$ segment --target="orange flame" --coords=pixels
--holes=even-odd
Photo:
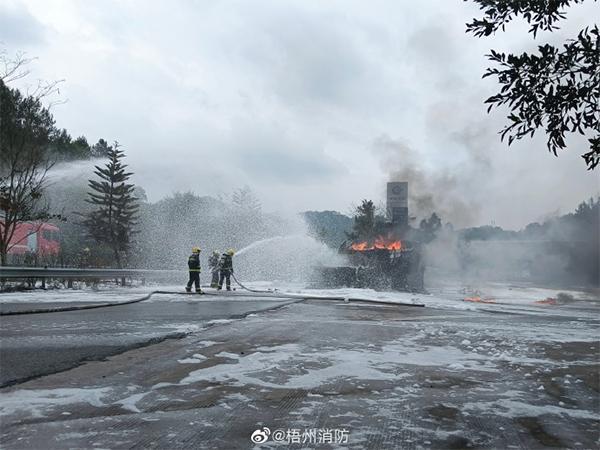
[[[367,242],[361,242],[359,243],[353,243],[351,246],[352,249],[356,251],[363,251],[368,250],[368,246]]]
[[[399,241],[395,241],[389,244],[388,245],[387,247],[389,250],[398,251],[402,249],[402,242],[398,240]]]
[[[548,297],[548,298],[541,300],[535,301],[536,304],[553,305],[557,305],[557,300],[554,298],[552,298]]]
[[[483,303],[496,303],[494,299],[490,298],[482,298],[479,296],[475,296],[473,297],[468,297],[464,298],[464,301],[470,302]]]
[[[402,241],[398,240],[391,241],[393,240],[386,239],[380,236],[376,238],[372,244],[371,244],[366,241],[351,244],[350,248],[355,251],[365,251],[377,249],[384,249],[392,251],[398,251],[402,249]]]

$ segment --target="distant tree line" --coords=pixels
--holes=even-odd
[[[90,145],[84,136],[80,136],[74,139],[70,135],[65,128],[61,129],[54,129],[51,134],[48,148],[50,156],[57,162],[81,160],[85,160],[93,158],[108,158],[111,150],[114,149],[104,139],[100,138],[96,144]]]
[[[108,223],[108,204],[104,202],[109,184],[103,176],[109,176],[113,162],[110,158],[104,166],[98,166],[95,171],[103,173],[90,180],[100,184],[100,190],[90,189],[89,174],[74,173],[60,183],[56,183],[48,187],[46,194],[56,210],[65,211],[67,221],[60,224],[61,232],[61,253],[58,264],[71,267],[112,267],[117,266],[156,269],[171,269],[186,268],[187,257],[192,245],[202,245],[202,258],[207,258],[213,250],[223,251],[229,248],[240,249],[253,242],[270,236],[286,234],[288,226],[280,217],[262,212],[261,203],[248,187],[237,188],[231,195],[224,195],[219,198],[198,195],[192,192],[177,192],[155,202],[149,202],[143,189],[124,180],[122,187],[114,191],[113,224]],[[126,191],[135,201],[117,198]],[[124,167],[119,168],[115,166],[112,172],[128,174]],[[123,220],[132,221],[120,232]],[[102,205],[95,203],[94,198],[100,201]]]
[[[581,202],[574,212],[548,219],[541,223],[531,223],[519,231],[505,230],[499,227],[488,226],[465,229],[458,232],[458,241],[470,244],[481,242],[505,242],[509,244],[521,242],[524,248],[532,249],[530,253],[522,252],[520,259],[522,266],[527,268],[527,272],[536,279],[564,280],[574,283],[589,284],[596,287],[600,285],[600,197]],[[550,270],[550,261],[554,261],[554,268]]]
[[[154,203],[146,202],[141,204],[140,215],[140,232],[137,238],[138,243],[134,252],[139,266],[155,269],[174,269],[183,267],[192,245],[202,246],[202,259],[207,258],[214,251],[222,252],[229,248],[238,250],[255,241],[275,235],[286,233],[286,225],[279,217],[263,212],[261,203],[252,191],[247,186],[235,190],[231,195],[224,195],[219,198],[198,195],[192,192],[177,192]]]
[[[336,211],[307,211],[300,214],[307,225],[309,234],[314,238],[332,248],[337,249],[347,238],[347,234],[350,233],[353,227],[353,219],[343,214]]]

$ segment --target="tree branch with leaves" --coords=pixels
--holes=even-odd
[[[600,164],[600,30],[596,24],[585,28],[579,32],[576,38],[569,40],[560,47],[547,44],[539,45],[537,53],[508,54],[491,50],[487,57],[495,66],[487,69],[483,77],[496,77],[501,87],[500,92],[484,101],[488,105],[488,113],[494,108],[505,106],[509,108],[508,123],[500,132],[502,141],[507,139],[509,145],[525,136],[533,137],[537,130],[543,129],[547,137],[547,149],[555,155],[567,147],[566,138],[568,134],[577,133],[586,137],[589,143],[589,151],[582,154],[588,169],[592,170]],[[471,0],[479,5],[484,15],[482,19],[475,19],[467,25],[467,32],[479,37],[491,36],[499,30],[504,31],[507,24],[517,17],[522,17],[530,26],[529,32],[535,37],[539,31],[553,31],[559,28],[557,23],[566,18],[565,8],[585,0]]]
[[[0,265],[6,265],[8,251],[20,242],[12,241],[19,222],[33,222],[38,224],[51,218],[48,204],[44,203],[42,195],[46,184],[46,175],[54,163],[48,156],[47,149],[54,126],[54,120],[48,109],[42,105],[39,98],[24,96],[16,89],[11,89],[0,79]],[[34,226],[32,233],[37,230]]]

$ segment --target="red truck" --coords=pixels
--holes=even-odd
[[[56,226],[52,224],[46,223],[22,222],[17,225],[9,245],[8,255],[23,256],[29,253],[34,254],[39,257],[57,257],[60,251],[60,229]]]

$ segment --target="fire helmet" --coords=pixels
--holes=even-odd
[[[221,253],[217,250],[214,250],[213,253],[214,255],[218,255]]]
[[[226,254],[230,256],[233,256],[235,253],[234,249],[230,249],[228,250],[227,250]]]
[[[201,251],[200,247],[196,246],[195,245],[192,249],[192,253],[200,253]]]

